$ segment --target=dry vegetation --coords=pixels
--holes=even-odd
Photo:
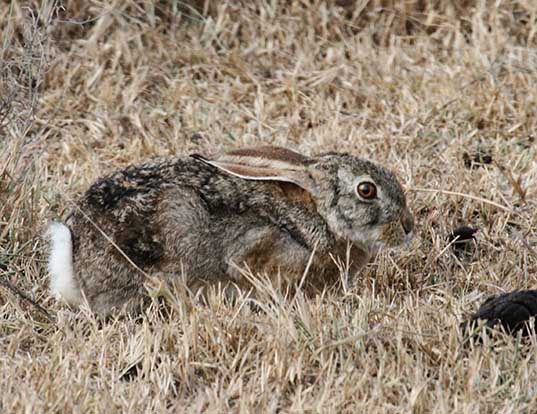
[[[278,1],[90,1],[75,0],[62,3],[10,1],[0,4],[0,352],[0,411],[5,412],[418,412],[537,412],[537,343],[500,336],[481,345],[463,344],[459,324],[488,294],[537,286],[537,142],[537,4],[534,0]],[[403,180],[418,225],[416,242],[406,251],[381,253],[349,288],[315,298],[289,297],[258,280],[259,304],[254,309],[243,300],[231,306],[217,296],[202,306],[188,292],[178,291],[166,312],[151,308],[141,320],[117,319],[102,324],[85,311],[72,311],[55,302],[48,294],[41,231],[47,219],[62,215],[76,198],[97,176],[147,157],[213,150],[263,142],[284,145],[309,153],[338,149],[351,152],[391,166]],[[477,242],[469,251],[457,254],[447,245],[446,235],[461,223],[479,228]],[[465,154],[491,154],[492,164],[466,166]]]

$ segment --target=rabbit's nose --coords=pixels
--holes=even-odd
[[[401,215],[401,223],[406,234],[407,234],[411,233],[414,227],[414,219],[411,213],[408,209],[405,209]]]

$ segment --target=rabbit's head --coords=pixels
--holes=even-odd
[[[406,198],[399,182],[392,172],[374,163],[345,154],[331,153],[316,157],[315,162],[309,168],[319,190],[316,196],[318,211],[325,219],[334,233],[366,248],[371,251],[375,251],[381,248],[398,246],[411,238],[414,225],[414,219],[406,203]]]
[[[312,200],[319,215],[323,217],[332,232],[338,237],[371,251],[386,247],[395,247],[410,239],[414,224],[413,217],[408,208],[403,190],[394,174],[380,166],[347,154],[329,153],[313,157],[308,157],[285,148],[268,146],[254,148],[240,149],[232,151],[211,159],[197,156],[201,160],[242,179],[292,183],[296,191],[307,192]]]

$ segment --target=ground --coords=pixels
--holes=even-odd
[[[1,412],[367,412],[412,413],[493,412],[537,412],[537,341],[501,336],[473,344],[465,341],[459,326],[488,295],[537,286],[537,142],[537,3],[531,0],[345,1],[103,1],[25,2],[12,0],[0,6],[0,368]],[[110,171],[155,156],[210,152],[260,143],[282,145],[310,154],[337,149],[376,161],[393,169],[401,179],[417,224],[414,242],[400,251],[381,252],[356,279],[341,289],[313,298],[285,295],[257,276],[258,304],[252,308],[242,299],[231,305],[215,295],[204,305],[184,290],[157,292],[169,303],[167,314],[152,306],[141,319],[96,320],[86,309],[72,310],[54,300],[47,291],[46,246],[40,239],[47,220],[63,215],[94,179]],[[449,246],[449,234],[462,224],[479,230],[464,250]]]

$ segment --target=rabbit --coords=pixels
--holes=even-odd
[[[240,266],[271,275],[280,274],[288,282],[300,279],[308,267],[307,277],[324,285],[339,279],[341,263],[346,263],[353,274],[357,273],[379,249],[400,246],[412,237],[414,222],[402,188],[394,174],[381,166],[345,153],[326,153],[310,157],[283,147],[262,146],[234,150],[212,157],[197,155],[161,159],[126,168],[96,181],[78,201],[64,222],[54,221],[47,226],[51,246],[48,264],[51,293],[74,307],[86,302],[94,312],[105,316],[118,309],[136,310],[145,296],[144,273],[170,281],[184,276],[189,288],[215,285],[243,287],[249,286]]]

